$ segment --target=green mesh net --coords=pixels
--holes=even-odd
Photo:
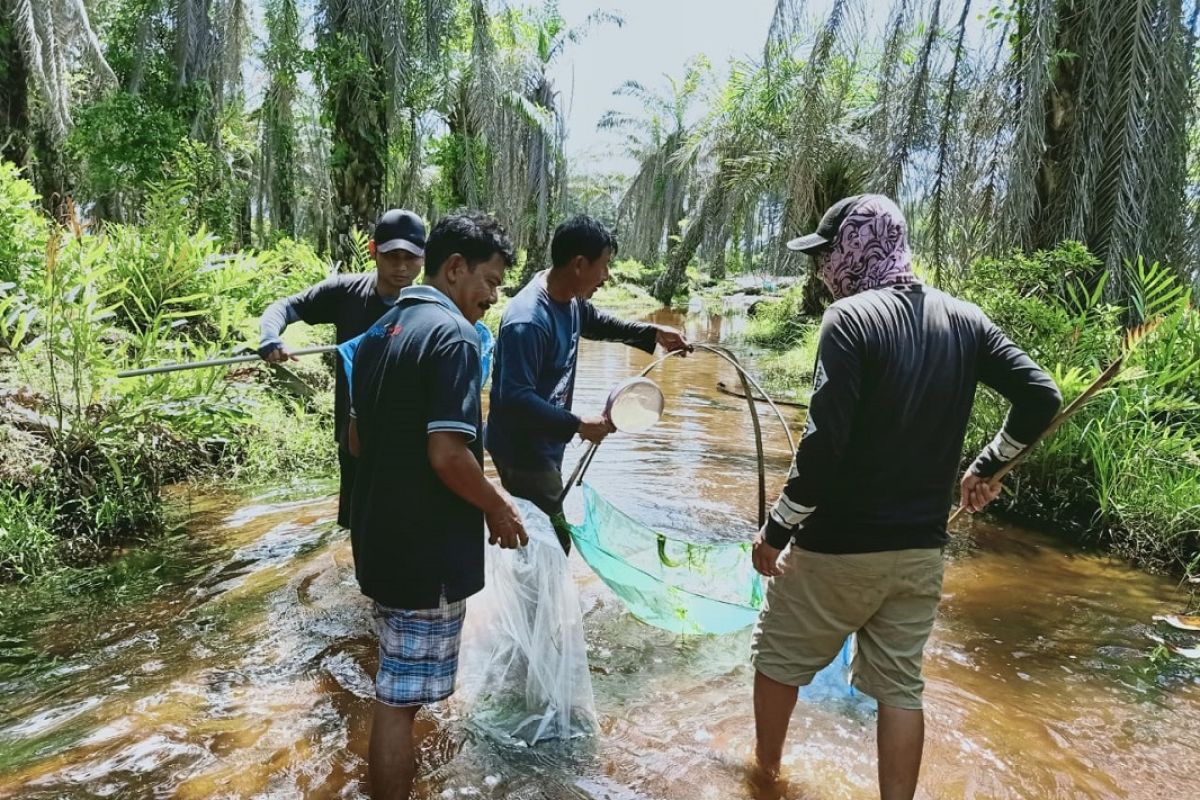
[[[584,488],[584,522],[571,528],[573,541],[587,564],[621,599],[633,615],[647,623],[672,632],[684,634],[724,634],[745,628],[754,623],[763,599],[761,579],[753,569],[749,542],[694,544],[659,535],[618,510],[585,483]]]
[[[691,543],[659,535],[617,509],[584,483],[584,521],[571,527],[572,539],[585,562],[618,597],[635,617],[650,625],[679,634],[721,635],[747,628],[755,622],[764,599],[761,577],[753,570],[750,542]],[[808,702],[839,702],[864,711],[875,707],[873,699],[854,690],[849,681],[855,646],[853,634],[847,638],[835,659],[800,690],[800,698]]]

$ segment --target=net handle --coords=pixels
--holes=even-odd
[[[790,450],[796,450],[795,440],[780,409],[769,395],[741,364],[734,354],[723,346],[704,343],[692,343],[690,347],[712,353],[729,363],[736,371],[742,384],[754,428],[758,471],[758,496],[759,501],[758,526],[762,527],[766,520],[765,463],[761,426],[756,405],[756,398],[751,390],[752,386],[771,407],[787,438]],[[565,484],[558,501],[562,503],[573,487],[582,485],[585,474],[594,459],[599,444],[592,443]],[[659,357],[640,372],[638,377],[646,377],[650,372],[671,358],[684,356],[688,351],[678,350]]]

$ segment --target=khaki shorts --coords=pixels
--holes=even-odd
[[[905,709],[921,709],[924,684],[921,672],[923,649],[930,634],[941,594],[943,565],[941,549],[920,549],[845,555],[816,553],[793,546],[783,559],[785,574],[769,581],[764,605],[753,636],[752,660],[757,670],[774,681],[793,686],[807,685],[818,672],[834,660],[848,635],[857,632],[857,647],[852,666],[852,685],[884,705]]]

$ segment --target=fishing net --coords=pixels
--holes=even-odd
[[[620,598],[632,614],[644,622],[678,634],[723,634],[742,629],[754,623],[763,597],[761,580],[752,567],[749,542],[698,544],[671,539],[647,529],[603,499],[590,485],[584,484],[584,522],[571,527],[572,538],[582,557],[599,577]]]
[[[585,482],[583,523],[571,526],[572,539],[587,564],[620,599],[633,615],[645,623],[678,634],[723,635],[743,629],[755,623],[764,599],[762,580],[753,568],[749,542],[693,543],[670,538],[655,532],[618,510]],[[854,700],[870,704],[870,699],[855,690],[848,681],[854,649],[853,635],[847,639],[833,663],[817,674],[809,685],[800,689],[801,698],[810,702]]]
[[[593,734],[597,728],[594,701],[587,659],[581,606],[565,555],[548,517],[530,502],[517,498],[516,502],[530,540],[527,546],[513,550],[489,548],[484,589],[468,601],[466,644],[463,649],[463,698],[471,708],[471,721],[502,741],[530,746],[549,739],[566,739]]]

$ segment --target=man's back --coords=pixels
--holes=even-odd
[[[1024,444],[1038,434],[1059,404],[1059,395],[1052,381],[975,306],[915,282],[862,292],[834,303],[825,315],[808,428],[792,476],[802,473],[815,490],[808,507],[815,507],[796,537],[803,548],[824,552],[862,552],[942,546],[947,539],[945,522],[978,381],[998,390],[1015,404],[1006,430]]]
[[[435,473],[427,457],[428,435],[442,430],[467,436],[474,456],[482,464],[479,343],[474,327],[437,290],[422,286],[405,290],[395,308],[383,316],[358,346],[353,374],[356,423],[362,447],[353,495],[351,525],[357,576],[364,593],[387,606],[407,608],[435,608],[442,593],[453,602],[479,590],[483,582],[483,513],[446,486]]]

